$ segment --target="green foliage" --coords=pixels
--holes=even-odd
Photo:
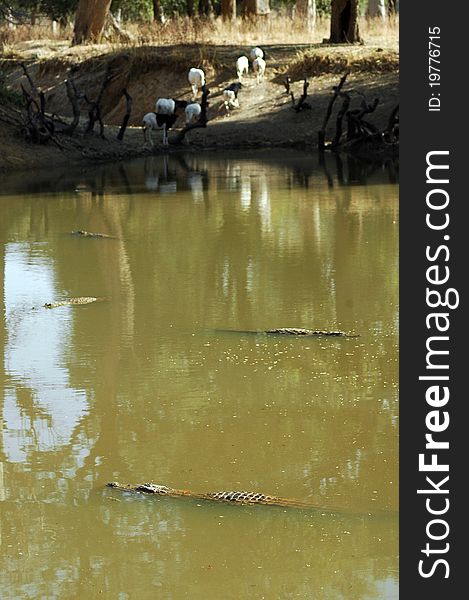
[[[122,10],[122,19],[131,21],[146,20],[153,20],[153,0],[113,0],[111,7],[111,11]],[[159,0],[164,13],[167,17],[187,14],[187,4],[186,0]],[[194,0],[194,6],[197,14],[198,0]],[[217,5],[217,0],[212,0],[213,5]]]
[[[57,20],[57,21],[71,17],[75,12],[78,4],[78,0],[42,0],[38,3],[40,6],[40,11],[45,14],[52,19]]]
[[[135,21],[142,20],[150,20],[153,16],[153,5],[152,0],[113,0],[111,7],[111,10],[114,12],[120,9],[122,12],[122,18],[125,20]]]
[[[112,0],[111,10],[115,11],[119,9],[122,11],[122,16],[124,20],[153,20],[153,0]],[[183,16],[187,15],[187,0],[160,0],[160,4],[166,17],[177,16]],[[211,0],[215,14],[220,14],[220,0]],[[194,0],[194,14],[198,15],[198,8],[199,0]]]
[[[317,0],[317,14],[320,16],[329,16],[331,11],[331,1],[329,0]]]
[[[12,17],[19,22],[30,21],[35,17],[43,15],[55,20],[61,20],[66,19],[72,16],[76,10],[78,4],[78,0],[38,0],[34,1],[26,0],[14,0],[8,1],[4,0],[0,0],[0,15],[5,12],[7,8]]]
[[[8,7],[12,9],[13,13],[25,18],[35,13],[37,15],[42,14],[59,21],[72,18],[79,0],[0,0],[0,9]],[[153,20],[153,0],[112,0],[111,11],[121,10],[124,21]],[[159,0],[164,13],[168,17],[187,14],[187,0]],[[331,10],[331,0],[316,0],[317,16],[329,17]],[[273,10],[291,9],[295,5],[295,0],[270,0],[270,4]],[[359,0],[360,12],[364,15],[368,0]],[[220,13],[220,0],[211,0],[216,14]],[[194,0],[194,6],[195,14],[198,14],[198,8],[199,0]],[[238,10],[241,5],[241,0],[237,0]],[[0,10],[0,18],[3,11]]]

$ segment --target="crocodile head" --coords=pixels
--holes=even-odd
[[[165,495],[174,492],[173,489],[166,486],[152,483],[145,483],[137,485],[127,484],[123,485],[115,481],[107,483],[107,487],[115,488],[137,492],[149,493],[150,494]]]
[[[136,491],[161,495],[165,495],[170,493],[174,490],[166,486],[158,484],[150,483],[145,483],[138,485],[135,489]]]

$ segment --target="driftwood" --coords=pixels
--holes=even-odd
[[[328,106],[321,130],[318,131],[318,146],[319,150],[325,150],[325,135],[328,122],[332,113],[332,109],[335,102],[337,98],[340,94],[343,86],[350,72],[346,72],[342,77],[338,85],[333,88],[334,93],[328,105]]]
[[[73,117],[72,122],[68,126],[64,128],[62,132],[69,135],[72,135],[79,123],[80,115],[80,111],[78,99],[79,99],[77,91],[72,78],[71,77],[71,73],[65,82],[65,84],[68,98],[71,104],[72,108]]]
[[[98,95],[94,101],[90,100],[85,94],[83,98],[88,105],[88,116],[89,120],[85,130],[85,134],[91,133],[94,129],[94,126],[97,120],[100,127],[100,135],[102,139],[105,139],[104,132],[104,125],[102,120],[101,107],[101,103],[104,92],[107,86],[113,77],[108,71],[103,81]]]
[[[374,112],[379,104],[379,98],[376,98],[369,104],[363,94],[355,90],[342,91],[347,74],[342,77],[338,86],[334,88],[334,93],[327,110],[322,130],[318,132],[318,146],[321,151],[326,150],[325,137],[325,128],[331,116],[333,103],[340,96],[343,100],[342,106],[336,116],[336,129],[333,139],[328,147],[332,150],[344,150],[355,155],[365,157],[380,157],[389,156],[397,152],[399,137],[399,130],[398,105],[394,108],[390,115],[386,129],[382,132],[372,123],[365,119],[365,116]],[[360,107],[356,109],[349,109],[353,94],[361,97]],[[344,141],[343,130],[343,121],[345,117],[347,122],[347,133]]]
[[[65,148],[57,137],[58,133],[72,136],[78,129],[82,109],[86,107],[88,115],[88,120],[84,130],[85,134],[91,133],[94,129],[96,122],[99,123],[101,139],[105,139],[102,112],[102,101],[108,85],[114,77],[108,68],[95,99],[90,99],[84,91],[77,89],[74,79],[74,74],[78,68],[76,64],[72,66],[64,83],[68,100],[71,106],[72,114],[72,119],[65,119],[47,112],[47,100],[43,91],[38,88],[25,63],[20,64],[27,82],[21,83],[21,89],[24,100],[24,107],[22,111],[18,111],[18,121],[3,112],[0,116],[2,120],[19,127],[26,139],[36,143],[43,144],[51,142],[61,149]],[[131,116],[132,104],[132,98],[125,88],[122,93],[126,100],[126,110],[121,127],[117,136],[118,141],[123,139]]]
[[[339,145],[342,134],[342,125],[343,119],[349,108],[350,102],[351,102],[351,98],[350,94],[341,91],[340,96],[344,98],[342,107],[338,113],[336,121],[336,132],[334,137],[331,143],[331,148],[335,148]]]
[[[47,143],[53,134],[54,130],[53,122],[45,117],[45,98],[44,93],[39,91],[27,69],[25,64],[21,62],[21,67],[29,84],[30,91],[26,90],[25,86],[21,84],[22,93],[25,100],[26,110],[26,127],[27,137],[33,141],[42,144]]]
[[[353,110],[347,112],[348,129],[347,134],[347,142],[362,137],[372,135],[379,133],[378,128],[364,119],[365,115],[374,112],[379,103],[379,99],[375,98],[372,104],[368,104],[365,98],[362,94],[362,101],[360,109]]]
[[[292,101],[292,107],[296,112],[300,112],[302,110],[307,109],[311,109],[311,106],[305,101],[308,95],[307,91],[309,86],[310,85],[306,77],[303,84],[303,91],[302,95],[295,105],[295,100],[293,92],[290,92],[291,97]]]
[[[37,93],[37,99],[32,96],[21,83],[22,92],[25,99],[26,107],[26,116],[25,123],[26,137],[35,143],[44,144],[51,140],[62,150],[63,147],[54,136],[55,127],[53,119],[45,114],[45,107],[46,103],[43,91]]]
[[[27,129],[27,136],[34,141],[40,142],[43,138],[45,142],[49,134],[48,130],[43,131],[41,126],[36,122],[37,120],[35,113],[40,114],[40,108],[36,101],[29,93],[21,83],[21,88],[25,103],[27,119],[26,125]]]
[[[197,122],[187,125],[180,131],[174,139],[172,143],[175,145],[181,144],[186,134],[190,131],[197,128],[206,128],[208,120],[207,112],[208,104],[207,99],[210,94],[210,90],[204,85],[202,88],[201,113],[199,118]]]
[[[120,142],[123,140],[125,132],[127,126],[131,115],[132,107],[132,98],[124,87],[122,94],[126,99],[126,110],[121,127],[118,133],[117,138]]]
[[[31,89],[32,94],[30,94],[34,97],[38,97],[39,93],[37,88],[32,78],[29,73],[25,64],[25,63],[21,62],[20,65],[23,71],[25,76],[27,79]]]
[[[46,114],[46,98],[44,92],[37,87],[25,64],[20,63],[30,88],[29,92],[22,83],[21,85],[22,94],[25,100],[25,105],[26,115],[22,116],[23,123],[22,124],[26,138],[36,143],[43,144],[51,141],[60,149],[64,148],[55,135],[56,129],[56,121],[53,115]]]
[[[388,121],[387,129],[383,133],[383,137],[387,143],[393,143],[399,140],[399,104],[391,111]]]

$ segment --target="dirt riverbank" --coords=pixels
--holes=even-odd
[[[101,139],[97,132],[83,136],[82,129],[86,121],[86,111],[82,110],[80,126],[72,137],[61,135],[56,146],[51,142],[42,146],[27,142],[18,124],[18,114],[15,108],[2,107],[0,113],[0,169],[16,169],[117,160],[163,152],[161,134],[154,131],[155,147],[144,146],[140,125],[143,114],[153,110],[156,97],[191,98],[186,72],[190,66],[199,66],[205,70],[210,91],[209,123],[207,127],[189,132],[182,148],[195,150],[208,149],[291,147],[314,149],[332,91],[345,70],[350,70],[347,88],[355,90],[354,101],[358,107],[363,93],[368,102],[379,97],[378,109],[368,119],[380,129],[385,127],[391,110],[398,102],[398,56],[396,51],[374,47],[337,46],[265,46],[267,67],[265,80],[258,84],[252,74],[243,80],[243,87],[239,94],[240,108],[227,112],[222,102],[222,91],[226,85],[236,80],[234,65],[237,57],[247,50],[236,46],[185,46],[124,48],[111,50],[104,47],[94,47],[80,52],[64,43],[54,42],[48,47],[42,43],[27,42],[14,55],[1,57],[0,67],[6,75],[6,82],[11,90],[18,91],[26,82],[20,62],[25,63],[35,82],[46,94],[48,111],[69,119],[71,113],[64,82],[74,64],[76,86],[92,98],[96,95],[106,74],[112,73],[112,80],[106,91],[103,106],[106,139]],[[308,102],[311,108],[298,113],[293,110],[291,98],[286,94],[283,82],[287,75],[292,76],[292,90],[297,101],[301,94],[303,76],[309,78]],[[133,98],[132,116],[124,140],[120,143],[116,137],[126,107],[121,92],[125,86]],[[334,133],[335,117],[334,113],[329,125],[328,138]],[[183,127],[182,119],[176,126],[175,131]],[[178,150],[176,146],[170,145],[169,151]]]

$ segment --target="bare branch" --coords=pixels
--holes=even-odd
[[[205,84],[202,88],[201,113],[199,118],[197,122],[192,124],[186,125],[177,135],[172,143],[176,145],[181,144],[186,134],[191,130],[198,128],[206,128],[208,120],[207,115],[207,108],[208,106],[207,99],[210,93],[210,91]]]
[[[318,131],[318,148],[322,151],[325,147],[325,134],[328,122],[332,113],[332,109],[335,102],[337,98],[340,94],[343,86],[350,72],[346,72],[342,77],[338,85],[333,87],[334,93],[329,103],[321,130]]]
[[[125,88],[124,88],[122,92],[123,95],[126,99],[126,110],[121,127],[117,136],[117,138],[119,141],[123,140],[126,128],[128,124],[131,115],[132,105],[132,98]]]
[[[25,63],[21,62],[20,65],[23,70],[24,74],[26,77],[30,85],[33,96],[38,96],[39,94],[38,90],[26,67]]]

